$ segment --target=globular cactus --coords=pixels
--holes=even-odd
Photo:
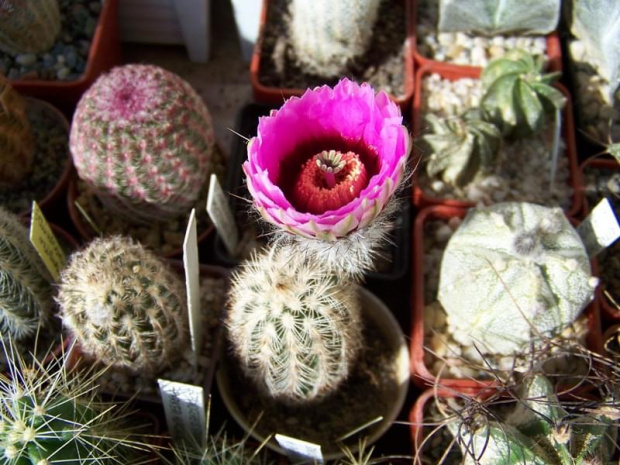
[[[35,144],[30,124],[27,117],[25,101],[12,87],[6,78],[0,74],[0,187],[12,187],[18,184],[29,174],[32,169],[35,151]]]
[[[597,281],[591,274],[589,259],[581,238],[559,208],[549,208],[532,203],[499,203],[488,207],[472,209],[448,242],[441,264],[438,299],[446,311],[449,330],[457,342],[467,346],[475,345],[481,353],[512,354],[547,336],[559,333],[576,318],[593,296]]]
[[[58,300],[63,324],[78,343],[83,352],[109,365],[128,368],[136,372],[153,373],[171,365],[181,354],[187,343],[188,318],[184,283],[159,258],[139,244],[122,237],[93,240],[86,248],[73,254],[66,269],[61,273]]]
[[[3,0],[0,4],[0,50],[10,54],[44,52],[52,47],[61,30],[60,10],[57,0]]]
[[[159,67],[148,65],[126,65],[114,69],[99,78],[81,98],[73,118],[70,137],[70,149],[78,174],[108,207],[122,214],[130,221],[141,222],[163,221],[187,215],[205,189],[214,150],[214,135],[210,114],[201,98],[188,83],[178,76]]]
[[[12,340],[17,343],[25,342],[35,336],[38,329],[49,326],[54,303],[53,296],[52,278],[31,242],[30,243],[28,230],[15,215],[0,208],[0,332],[4,341]]]
[[[28,363],[14,355],[15,351],[9,346],[3,347],[11,362],[11,371],[9,375],[0,375],[0,402],[2,409],[0,420],[0,462],[7,465],[91,464],[106,465],[147,463],[149,446],[141,440],[139,427],[130,425],[127,411],[123,406],[110,402],[103,402],[95,396],[94,383],[98,376],[97,372],[74,373],[69,374],[63,365],[61,359],[54,359],[44,365],[39,363]]]
[[[426,170],[430,178],[440,175],[442,180],[450,185],[463,186],[469,183],[479,175],[484,175],[492,172],[497,163],[502,137],[498,128],[485,120],[481,110],[473,109],[459,117],[442,119],[432,114],[427,115],[426,119],[430,126],[430,133],[423,135],[422,140],[430,147],[430,155],[426,163]]]
[[[275,398],[293,404],[320,398],[333,390],[346,378],[360,343],[361,332],[360,305],[355,284],[337,279],[319,262],[305,259],[291,247],[280,247],[277,251],[273,248],[261,256],[256,256],[235,275],[230,293],[229,309],[226,323],[230,340],[245,372],[254,379],[259,387]]]
[[[495,0],[439,0],[439,15],[438,28],[439,32],[472,32],[490,36],[513,33],[540,34],[547,34],[555,30],[560,16],[561,0],[506,0],[499,2]]]
[[[603,465],[609,463],[615,449],[615,441],[617,434],[617,408],[601,403],[598,407],[569,414],[563,407],[554,391],[554,387],[548,379],[540,374],[525,380],[515,409],[506,415],[503,421],[499,421],[497,416],[492,419],[464,424],[457,422],[448,422],[448,427],[455,436],[464,456],[463,465],[483,465],[518,464],[543,465],[555,464],[562,465]]]
[[[484,92],[481,104],[482,108],[489,113],[493,121],[502,131],[505,136],[519,137],[538,132],[543,126],[548,114],[564,107],[566,100],[562,93],[551,85],[559,77],[561,73],[553,73],[543,74],[544,63],[541,57],[535,58],[530,54],[516,48],[505,55],[490,62],[483,70],[481,76]]]
[[[341,0],[337,2],[331,2],[327,0],[309,2],[305,0],[293,0],[290,5],[290,18],[289,31],[294,50],[305,71],[326,78],[338,77],[344,74],[349,64],[365,52],[372,36],[372,32],[381,0]]]

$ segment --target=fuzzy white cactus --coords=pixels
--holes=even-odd
[[[341,76],[350,62],[364,53],[369,43],[381,0],[339,0],[335,2],[327,0],[293,0],[290,5],[290,23],[289,27],[292,43],[298,58],[305,67],[306,72],[313,73],[326,78]]]
[[[581,238],[560,209],[525,203],[505,203],[483,208],[472,209],[448,243],[442,260],[438,298],[447,312],[450,332],[458,342],[465,345],[476,344],[482,353],[512,354],[540,338],[560,331],[575,319],[593,296],[596,279],[592,278],[588,256]]]

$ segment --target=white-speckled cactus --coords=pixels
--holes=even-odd
[[[291,247],[282,247],[277,250],[273,248],[244,265],[233,279],[226,325],[231,342],[244,370],[269,395],[289,403],[305,402],[328,394],[346,378],[360,343],[361,334],[360,305],[356,284],[335,278],[320,262],[305,259]]]
[[[560,209],[525,203],[502,203],[488,207],[472,209],[449,241],[442,259],[438,298],[447,312],[449,329],[455,340],[464,345],[475,344],[482,353],[512,354],[544,336],[557,333],[573,322],[593,296],[596,280],[591,274],[589,259],[581,238]]]
[[[10,54],[27,53],[37,53],[45,51],[52,47],[61,29],[60,13],[58,0],[1,0],[0,5],[0,50]]]
[[[82,97],[76,109],[71,128],[70,149],[78,174],[108,207],[122,214],[129,220],[147,222],[167,220],[187,215],[205,189],[215,146],[213,128],[209,113],[202,99],[186,81],[173,73],[152,65],[126,65],[114,69],[98,79]]]
[[[292,43],[297,57],[305,67],[305,71],[327,78],[341,76],[346,69],[347,65],[365,52],[372,35],[372,30],[377,17],[380,0],[340,0],[336,2],[325,0],[308,1],[304,0],[292,0],[290,7],[290,23],[289,27]]]

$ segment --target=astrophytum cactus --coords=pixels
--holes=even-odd
[[[13,187],[23,181],[31,171],[35,152],[35,143],[26,111],[26,104],[24,100],[13,88],[5,77],[0,74],[0,188]]]
[[[314,74],[326,78],[337,77],[343,75],[349,65],[366,51],[369,44],[381,0],[341,0],[334,2],[327,0],[318,0],[310,2],[303,0],[292,0],[290,4],[290,16],[289,31],[293,48],[305,72]]]
[[[448,242],[442,259],[438,297],[447,314],[449,331],[456,341],[467,346],[475,345],[481,353],[512,354],[543,338],[560,332],[571,324],[593,297],[597,281],[591,274],[589,259],[581,238],[560,209],[525,203],[501,203],[488,207],[472,209]]]
[[[83,352],[107,364],[146,373],[156,372],[169,366],[182,354],[183,348],[187,346],[188,322],[185,287],[180,278],[171,271],[165,263],[139,244],[127,238],[113,237],[106,239],[96,239],[85,248],[73,254],[66,269],[61,273],[58,300],[63,325],[75,339]]]
[[[429,177],[440,176],[443,181],[453,186],[463,186],[473,181],[476,177],[492,173],[497,164],[502,138],[500,131],[494,124],[485,121],[479,109],[474,109],[459,117],[443,119],[431,114],[427,115],[426,119],[430,126],[429,133],[422,136],[422,140],[430,149],[430,153],[426,163],[426,170]]]
[[[98,79],[82,97],[76,109],[71,128],[70,149],[79,177],[86,182],[105,204],[130,220],[146,222],[162,221],[187,215],[206,187],[214,145],[213,127],[209,113],[201,98],[188,83],[178,76],[159,67],[148,65],[126,65],[114,69]]]
[[[0,50],[10,54],[44,52],[52,47],[61,29],[61,23],[59,5],[58,0],[1,0],[0,5]]]
[[[256,256],[234,275],[226,324],[230,340],[245,372],[255,380],[258,386],[272,397],[290,403],[308,402],[330,393],[346,378],[361,341],[360,306],[356,284],[339,280],[319,262],[306,260],[292,248],[284,247],[278,249],[272,248],[260,256]]]
[[[306,91],[302,96],[289,99],[277,110],[259,120],[258,135],[248,143],[248,158],[243,167],[254,206],[264,219],[276,226],[276,241],[295,241],[299,253],[304,253],[344,274],[358,275],[372,266],[373,254],[389,231],[389,219],[396,206],[396,202],[390,202],[404,177],[409,147],[409,138],[398,107],[382,91],[376,95],[368,84],[360,85],[344,78],[333,88],[324,86]]]

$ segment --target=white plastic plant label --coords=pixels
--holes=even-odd
[[[206,436],[206,425],[204,391],[202,387],[161,379],[157,379],[164,408],[165,419],[173,440],[178,446],[184,442],[188,446],[204,447]]]
[[[198,254],[196,212],[192,208],[188,222],[183,247],[183,259],[185,276],[191,344],[193,355],[193,363],[196,368],[202,345],[202,329],[203,317],[200,304],[199,261]]]
[[[618,220],[608,199],[605,198],[599,202],[589,215],[582,221],[577,230],[587,250],[589,257],[593,257],[617,240],[620,235],[620,227]]]
[[[231,210],[226,196],[215,174],[212,174],[210,180],[207,201],[207,211],[213,223],[224,243],[229,253],[232,255],[237,247],[239,234],[235,222],[233,214]]]
[[[55,280],[59,279],[60,272],[64,267],[66,263],[66,256],[53,232],[36,201],[33,201],[32,207],[30,233],[30,240],[33,245],[42,259],[47,269]]]
[[[316,444],[279,434],[275,434],[275,438],[278,443],[284,450],[286,454],[293,463],[298,464],[306,464],[310,465],[319,464],[323,464],[324,460],[322,455],[321,446]]]

